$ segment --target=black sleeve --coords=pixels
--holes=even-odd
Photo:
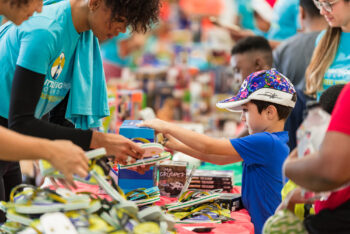
[[[41,94],[45,78],[45,75],[34,72],[19,66],[16,66],[16,68],[12,85],[11,98],[8,122],[9,128],[21,133],[28,135],[51,139],[65,139],[70,140],[81,147],[85,150],[88,150],[90,145],[92,135],[92,131],[88,130],[83,130],[60,126],[56,124],[54,124],[35,118],[34,113]]]
[[[69,92],[68,92],[64,99],[52,110],[48,113],[48,121],[51,123],[57,124],[61,126],[67,127],[74,128],[74,124],[65,118],[66,111],[68,102],[69,94]]]

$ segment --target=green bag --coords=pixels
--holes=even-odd
[[[288,210],[282,210],[280,211],[279,211],[268,219],[265,223],[263,229],[263,234],[282,234],[286,233],[301,234],[307,234],[307,232],[304,227],[302,221],[290,211]]]

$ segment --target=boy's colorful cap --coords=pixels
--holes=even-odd
[[[219,102],[215,105],[219,108],[224,108],[230,111],[242,111],[242,105],[249,102],[251,100],[257,100],[269,102],[279,104],[284,106],[293,107],[295,106],[296,99],[295,97],[293,101],[293,95],[294,97],[296,92],[293,84],[289,80],[289,79],[275,69],[267,70],[260,71],[253,73],[246,78],[242,84],[238,94],[228,99]]]

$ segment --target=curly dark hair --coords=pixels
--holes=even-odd
[[[28,5],[29,1],[30,2],[34,0],[3,0],[3,2],[7,2],[10,1],[11,6],[16,6],[17,8]]]
[[[132,31],[137,32],[141,32],[145,33],[151,28],[153,24],[157,23],[159,14],[160,2],[159,0],[105,0],[106,6],[112,10],[112,15],[116,16],[114,19],[118,21],[122,20],[122,18],[126,18],[127,25],[130,26]]]

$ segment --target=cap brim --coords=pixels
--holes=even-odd
[[[215,105],[219,108],[223,109],[227,109],[229,111],[234,112],[238,112],[242,111],[242,106],[250,101],[249,99],[246,99],[242,100],[229,102],[223,103],[225,102],[219,102]]]
[[[250,95],[246,98],[241,100],[235,101],[228,101],[231,99],[235,97],[235,96],[221,101],[216,104],[217,107],[220,108],[226,109],[232,112],[237,112],[242,111],[242,106],[252,100],[255,100],[268,102],[278,104],[280,105],[294,108],[296,102],[292,100],[293,98],[293,94],[287,93],[283,91],[273,89],[269,88],[261,88]]]

